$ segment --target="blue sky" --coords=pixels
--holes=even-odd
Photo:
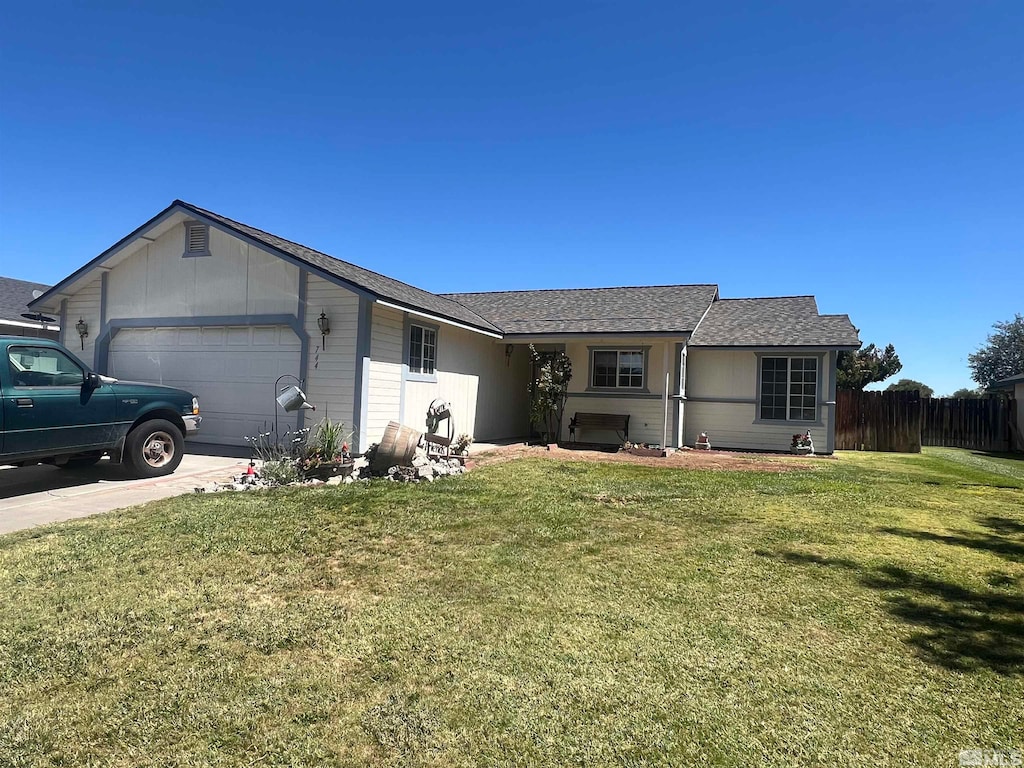
[[[814,293],[823,312],[849,312],[865,342],[895,343],[907,375],[946,393],[971,384],[965,360],[997,322],[1024,308],[1024,2],[833,2],[821,3],[584,3],[346,4],[174,3],[6,4],[0,36],[0,275],[56,282],[178,197],[434,291],[717,282],[724,297]]]

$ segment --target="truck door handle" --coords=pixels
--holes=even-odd
[[[33,400],[30,398],[16,398],[15,400],[17,408],[30,408],[34,407]]]

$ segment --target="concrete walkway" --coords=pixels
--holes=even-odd
[[[20,468],[0,468],[0,534],[28,528],[52,522],[78,518],[191,492],[195,488],[215,481],[223,482],[243,471],[248,461],[237,457],[186,454],[175,473],[161,478],[138,480],[128,479],[123,468],[104,459],[91,469],[65,470],[45,465]]]

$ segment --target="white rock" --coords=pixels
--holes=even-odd
[[[334,486],[342,484],[343,481],[347,479],[340,476],[335,476],[330,478],[326,481],[326,485],[330,485]]]

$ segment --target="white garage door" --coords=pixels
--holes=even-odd
[[[300,342],[288,326],[222,327],[200,327],[123,329],[114,337],[110,349],[109,374],[120,379],[163,384],[186,389],[199,397],[203,420],[195,441],[232,445],[245,445],[244,436],[253,435],[273,425],[275,411],[274,382],[282,374],[299,375]],[[280,413],[280,429],[294,428],[295,414]]]

